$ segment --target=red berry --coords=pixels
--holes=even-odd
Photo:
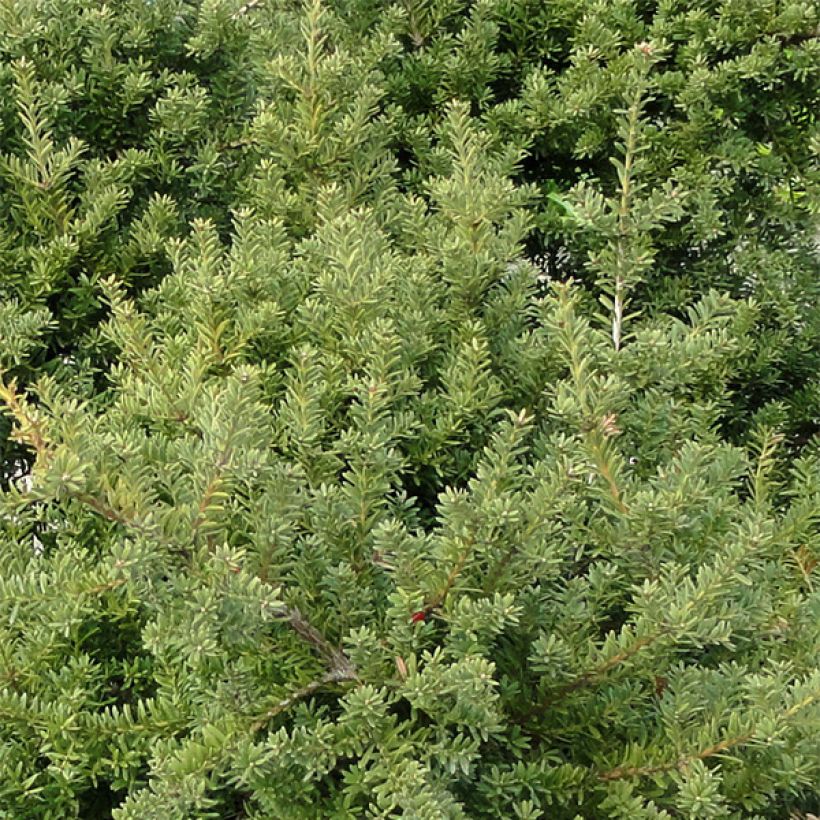
[[[426,613],[420,610],[414,613],[411,617],[411,622],[416,623],[426,620]]]

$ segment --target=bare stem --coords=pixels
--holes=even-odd
[[[342,651],[331,644],[320,631],[307,620],[298,609],[285,606],[280,613],[282,619],[306,642],[315,647],[328,663],[328,671],[322,676],[295,690],[275,703],[252,724],[251,731],[256,732],[272,719],[299,701],[309,696],[326,685],[358,680],[356,668]]]
[[[253,10],[254,9],[262,5],[263,0],[248,0],[232,15],[232,19],[237,19]]]

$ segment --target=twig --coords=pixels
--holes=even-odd
[[[669,763],[638,767],[618,767],[598,774],[598,780],[607,781],[648,776],[654,774],[683,769],[698,760],[703,760],[718,754],[730,748],[747,743],[754,737],[754,732],[723,740],[692,755],[682,757]]]
[[[300,637],[308,643],[312,644],[329,663],[331,679],[335,680],[356,679],[356,671],[354,666],[343,652],[332,645],[296,608],[284,607],[281,612],[282,617]]]
[[[285,711],[297,702],[309,696],[325,685],[331,683],[337,683],[355,679],[355,675],[348,675],[336,670],[332,670],[319,679],[313,681],[295,690],[275,704],[257,719],[251,726],[251,732],[254,733],[258,731],[273,718]]]
[[[207,519],[207,513],[214,495],[218,492],[223,480],[224,473],[231,460],[233,439],[237,431],[237,423],[238,415],[233,415],[231,422],[224,444],[214,463],[212,475],[208,482],[198,505],[196,517],[192,523],[192,528],[194,539],[198,534],[200,529]]]
[[[467,547],[458,557],[450,571],[443,587],[420,611],[426,619],[433,611],[441,608],[445,602],[454,584],[464,567],[471,551],[474,546],[474,539],[470,535]]]
[[[752,731],[722,740],[693,754],[683,756],[671,762],[640,767],[630,767],[620,766],[598,774],[598,779],[604,781],[641,777],[664,772],[683,769],[696,761],[706,759],[719,754],[733,747],[746,744],[755,737],[756,732]],[[781,714],[781,720],[788,721],[799,712],[816,701],[820,698],[820,690],[808,695]]]
[[[632,646],[613,656],[595,668],[578,676],[554,690],[550,692],[519,717],[517,722],[523,722],[544,711],[559,698],[570,693],[596,684],[612,669],[630,659],[646,647],[650,645],[668,631],[663,629],[638,639]]]
[[[237,19],[258,7],[262,4],[263,0],[248,0],[245,4],[238,9],[232,16],[232,19]]]
[[[142,535],[162,540],[161,533],[158,527],[149,525],[144,521],[134,517],[130,517],[120,510],[116,509],[97,497],[89,493],[77,492],[70,492],[69,496],[107,520],[136,531]]]
[[[297,702],[307,697],[328,684],[357,680],[358,676],[355,667],[343,652],[334,646],[302,615],[298,609],[284,606],[279,614],[304,641],[314,646],[325,659],[329,667],[328,671],[321,677],[295,690],[277,702],[253,722],[250,731],[255,732],[262,728],[265,724]]]

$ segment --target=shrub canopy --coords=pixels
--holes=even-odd
[[[305,0],[7,1],[0,8],[0,556],[0,815],[18,818],[569,818],[782,817],[820,810],[820,285],[818,280],[820,8],[802,0],[554,0]]]

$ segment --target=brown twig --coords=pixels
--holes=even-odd
[[[578,676],[549,693],[518,719],[522,722],[542,712],[561,697],[574,691],[596,684],[606,673],[633,657],[646,647],[653,643],[667,631],[662,630],[638,639],[632,646],[613,656],[595,668]]]
[[[224,472],[230,462],[232,450],[232,443],[237,427],[236,415],[234,416],[231,423],[225,442],[214,463],[212,475],[206,486],[197,508],[197,514],[192,524],[193,535],[196,537],[201,527],[205,523],[207,511],[213,497],[222,482]]]
[[[356,678],[355,668],[344,653],[329,642],[320,631],[305,618],[297,608],[284,607],[281,613],[282,617],[299,636],[308,643],[312,644],[327,661],[330,668],[330,674],[339,680]]]
[[[621,490],[612,471],[606,452],[606,443],[599,430],[592,430],[585,434],[587,446],[592,452],[598,475],[603,478],[606,483],[611,498],[620,513],[628,514],[629,509],[623,500]]]
[[[126,582],[126,578],[118,578],[90,588],[83,591],[87,594],[92,595],[98,595],[112,590],[124,585]]]
[[[76,492],[71,492],[69,496],[79,502],[107,520],[136,531],[143,535],[152,536],[157,538],[161,535],[157,528],[148,526],[144,521],[134,517],[130,517],[120,510],[113,507],[99,498],[88,493]]]
[[[599,774],[598,779],[604,781],[610,781],[622,779],[642,777],[674,770],[684,769],[696,761],[706,759],[733,747],[747,743],[754,737],[754,732],[744,734],[725,739],[694,754],[682,757],[668,763],[639,767],[617,767]]]
[[[667,763],[636,767],[619,766],[598,774],[598,779],[604,781],[641,777],[664,772],[683,769],[695,762],[715,756],[731,748],[745,744],[754,739],[756,732],[752,731],[722,740],[691,755],[686,755]],[[781,714],[781,719],[787,721],[820,698],[820,690],[808,695]]]
[[[286,710],[299,701],[309,696],[326,684],[337,683],[356,679],[354,674],[350,675],[337,670],[331,670],[322,677],[307,684],[295,690],[280,700],[255,720],[251,727],[251,732],[255,733],[265,726],[272,719]]]
[[[309,696],[325,685],[357,680],[358,676],[355,667],[343,652],[328,641],[323,634],[306,619],[298,609],[285,606],[280,612],[282,619],[306,642],[315,647],[328,664],[328,670],[323,676],[295,690],[277,702],[255,720],[250,731],[255,732],[262,728],[265,724],[297,702]]]
[[[447,597],[453,586],[455,581],[463,569],[474,544],[473,538],[470,537],[467,548],[460,554],[450,571],[443,587],[430,601],[428,601],[420,611],[425,617],[429,616],[432,612],[440,608],[445,602]]]

